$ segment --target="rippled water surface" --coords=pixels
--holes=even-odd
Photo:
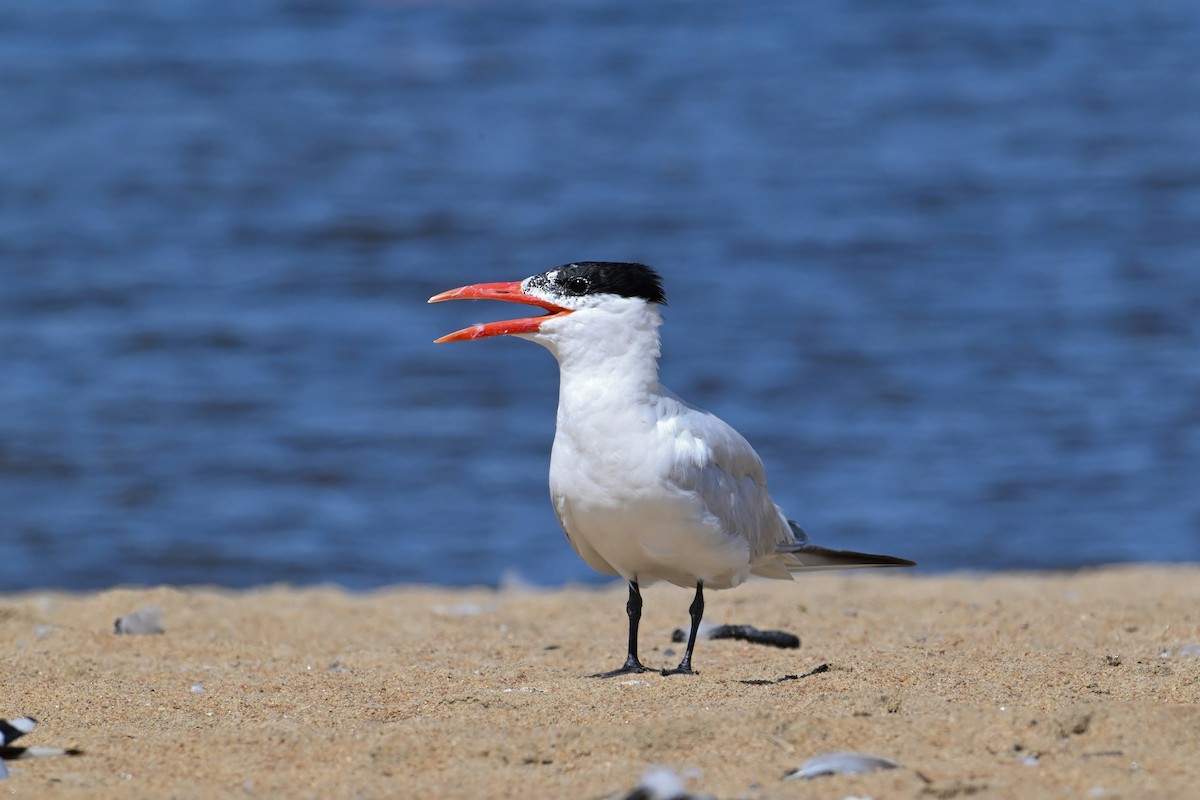
[[[336,582],[358,588],[398,582],[495,583],[511,573],[537,583],[597,580],[558,532],[545,487],[558,377],[542,348],[509,339],[435,347],[435,336],[507,310],[482,304],[424,305],[428,295],[463,283],[518,278],[573,259],[644,260],[667,280],[664,382],[741,429],[764,457],[776,499],[822,543],[914,557],[931,569],[1047,568],[1127,560],[1200,560],[1200,5],[1184,2],[1090,4],[1073,13],[1043,2],[983,3],[467,2],[455,3],[187,0],[132,3],[68,0],[0,8],[0,590],[166,583]]]

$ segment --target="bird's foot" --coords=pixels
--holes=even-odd
[[[673,669],[661,669],[661,675],[665,676],[674,675],[696,675],[700,674],[691,668],[690,663],[685,662]]]
[[[651,670],[643,665],[636,657],[630,656],[622,667],[617,669],[587,676],[593,678],[610,678],[624,675],[645,673]]]

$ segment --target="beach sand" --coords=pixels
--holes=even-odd
[[[208,589],[117,589],[93,594],[31,593],[0,598],[0,626],[5,644],[0,717],[34,715],[41,723],[21,744],[82,748],[83,756],[14,761],[0,791],[24,797],[446,797],[623,798],[651,765],[664,765],[683,775],[691,792],[723,798],[1200,797],[1200,566],[1111,568],[1073,573],[926,577],[896,572],[804,576],[794,584],[763,581],[708,595],[707,621],[789,630],[802,638],[800,650],[785,650],[736,641],[700,641],[694,660],[699,676],[642,675],[604,681],[584,676],[622,663],[626,630],[624,588],[460,590],[420,587],[356,594],[332,588],[271,587],[242,593]],[[657,585],[644,591],[641,655],[648,666],[675,666],[683,650],[670,633],[687,622],[690,591]],[[863,751],[896,760],[902,769],[790,781],[781,777],[812,756],[833,751]],[[114,636],[114,618],[147,606],[162,608],[164,635]]]

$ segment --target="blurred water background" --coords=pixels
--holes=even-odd
[[[514,339],[435,347],[433,338],[470,322],[503,318],[512,310],[498,304],[425,305],[428,295],[467,282],[517,279],[570,260],[642,260],[664,273],[668,297],[663,382],[737,426],[763,455],[776,499],[823,544],[911,556],[930,569],[1068,568],[1105,562],[1200,560],[1200,6],[1192,2],[766,2],[597,0],[451,3],[348,0],[62,0],[0,6],[0,591],[141,584],[336,582],[356,589],[403,582],[496,584],[510,576],[540,584],[601,580],[572,554],[551,513],[545,484],[557,392],[557,366],[543,349]]]

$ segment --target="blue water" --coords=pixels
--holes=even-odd
[[[668,293],[663,381],[741,429],[764,457],[776,499],[823,544],[913,557],[930,569],[1056,568],[1108,562],[1200,560],[1200,5],[1186,0],[1144,3],[940,2],[396,2],[184,0],[4,4],[0,17],[0,590],[144,583],[495,583],[512,574],[537,583],[599,580],[570,552],[550,510],[545,483],[556,398],[556,365],[541,348],[511,339],[435,347],[435,336],[510,311],[490,304],[424,305],[431,293],[469,282],[516,279],[572,259],[642,260],[661,269]]]

